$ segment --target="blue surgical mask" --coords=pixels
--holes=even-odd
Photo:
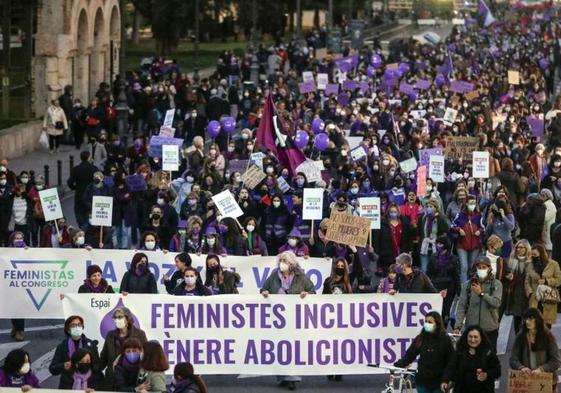
[[[389,215],[390,219],[395,220],[399,217],[398,213],[396,212],[390,212]]]
[[[426,210],[426,214],[430,216],[432,216],[433,215],[435,211],[433,207],[427,207]]]
[[[435,325],[431,323],[427,322],[425,322],[423,326],[424,331],[428,333],[433,333],[435,329]]]
[[[137,364],[140,359],[140,352],[129,352],[124,354],[128,362],[132,364]]]

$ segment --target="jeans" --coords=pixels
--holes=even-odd
[[[471,268],[473,263],[479,254],[480,253],[479,249],[471,251],[467,251],[458,247],[457,252],[460,262],[461,269],[460,276],[460,282],[463,283],[468,280],[469,272]]]
[[[113,225],[113,244],[116,249],[130,249],[132,244],[131,239],[131,226],[126,226],[124,221],[119,225]]]
[[[426,273],[427,271],[430,258],[430,256],[426,254],[420,254],[420,259],[421,269],[423,273]]]
[[[416,390],[417,388],[417,393],[442,393],[440,389],[440,387],[436,388],[431,388],[418,385],[417,384]]]

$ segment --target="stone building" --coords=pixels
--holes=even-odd
[[[119,54],[121,38],[121,21],[119,0],[38,0],[36,19],[35,49],[32,64],[33,76],[33,108],[36,115],[41,116],[52,98],[58,97],[63,91],[65,85],[72,85],[74,89],[74,96],[87,105],[90,99],[96,92],[100,83],[104,81],[109,82],[119,70]]]

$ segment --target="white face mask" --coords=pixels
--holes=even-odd
[[[475,210],[476,206],[475,204],[468,204],[467,207],[468,211],[473,212]]]
[[[80,246],[84,244],[85,242],[85,238],[83,237],[78,237],[76,240],[76,244]]]
[[[73,337],[81,337],[81,336],[83,333],[83,328],[81,327],[72,327],[70,330],[70,335]]]
[[[478,278],[482,280],[486,278],[488,274],[488,270],[486,269],[477,269],[477,274]]]
[[[156,242],[154,241],[146,241],[145,244],[146,249],[151,250],[153,250],[155,248],[156,244]]]
[[[288,239],[288,243],[291,247],[295,247],[298,243],[298,240],[293,238],[289,238],[291,239]]]
[[[279,208],[281,204],[280,201],[275,201],[274,200],[273,205],[275,208]]]
[[[157,200],[157,204],[159,205],[163,205],[165,204],[165,200],[162,198],[158,198]]]
[[[266,169],[266,173],[269,174],[275,173],[274,172],[274,168],[272,167],[267,167]]]
[[[27,362],[23,364],[19,371],[20,375],[24,375],[29,373],[30,369],[30,364],[31,363]]]
[[[29,182],[29,178],[21,178],[22,185],[23,184],[27,184]]]
[[[208,245],[210,246],[214,246],[216,242],[216,239],[212,238],[208,238],[207,241]]]
[[[121,318],[117,319],[114,319],[116,328],[118,329],[122,329],[125,328],[126,324],[126,318]]]
[[[254,231],[255,227],[254,225],[247,225],[246,227],[247,231],[251,233],[252,232]]]
[[[234,152],[235,148],[234,146],[228,146],[228,152]]]
[[[0,179],[0,186],[6,186],[7,182],[7,181],[6,179],[2,179],[1,181]]]
[[[196,284],[197,278],[195,277],[186,277],[185,279],[185,283],[189,286],[194,286]]]
[[[284,273],[288,272],[290,268],[289,264],[285,262],[281,262],[279,265],[279,267],[280,271]]]

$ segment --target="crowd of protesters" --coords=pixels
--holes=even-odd
[[[156,250],[178,252],[176,275],[164,278],[169,294],[203,296],[235,292],[236,275],[221,268],[220,259],[232,255],[278,255],[279,268],[265,283],[261,293],[309,294],[314,292],[295,257],[318,257],[330,259],[333,271],[323,286],[323,293],[440,293],[444,299],[443,312],[427,315],[424,329],[397,365],[403,367],[420,355],[417,384],[419,392],[435,392],[455,384],[457,392],[493,391],[492,381],[501,375],[495,352],[501,317],[512,314],[517,335],[509,366],[524,371],[556,372],[561,364],[556,342],[549,329],[556,322],[561,282],[561,215],[556,212],[561,203],[561,101],[554,90],[561,60],[558,9],[543,5],[493,9],[495,22],[487,24],[487,14],[468,18],[440,43],[422,43],[411,38],[399,53],[386,58],[377,45],[354,52],[346,48],[340,60],[330,53],[318,59],[316,48],[290,42],[239,57],[224,51],[212,77],[192,81],[175,62],[160,59],[109,84],[103,84],[87,107],[72,97],[71,87],[50,107],[44,120],[54,154],[66,132],[81,151],[80,164],[73,168],[67,185],[75,191],[75,226],[60,218],[56,225],[45,222],[37,192],[48,187],[43,177],[12,173],[6,160],[0,161],[0,245],[10,247],[51,247]],[[85,344],[69,355],[63,342],[58,364],[51,364],[52,373],[98,375],[106,366],[105,380],[116,386],[152,391],[157,381],[138,383],[128,372],[159,373],[165,364],[143,335],[125,331],[118,349],[106,342],[98,360],[96,351],[84,353]],[[400,163],[411,158],[422,164],[423,149],[446,148],[452,137],[477,137],[477,151],[489,152],[489,178],[473,178],[471,156],[446,156],[443,182],[428,178],[421,186],[416,169],[406,173]],[[359,198],[377,196],[381,202],[381,228],[372,231],[372,246],[360,247],[334,243],[325,237],[331,211],[357,215]],[[311,182],[261,142],[268,97],[274,101],[280,131],[290,143],[301,130],[309,136],[303,145],[284,144],[323,164],[321,179]],[[158,134],[168,109],[174,109],[174,137],[183,139],[179,172],[162,171],[160,157],[150,155],[150,137]],[[157,293],[155,280],[147,266],[148,256],[138,252],[119,290],[128,293]],[[92,196],[113,196],[113,227],[103,231],[90,223]],[[324,188],[323,218],[313,224],[302,217],[303,189]],[[259,164],[266,176],[253,190],[242,182],[243,169],[229,165],[240,160],[250,160],[257,151],[263,153]],[[220,214],[211,197],[225,189],[232,191],[244,213],[237,222]],[[300,93],[304,71],[328,75],[329,83],[341,83],[340,92],[326,95],[322,89]],[[114,103],[123,92],[130,108],[130,130],[121,135],[117,130]],[[84,292],[112,292],[101,276],[101,269],[89,268]],[[21,353],[7,359],[4,374],[23,377],[29,354]],[[236,132],[209,136],[208,124],[228,117],[236,119]],[[205,283],[191,266],[187,253],[207,254]],[[453,81],[472,82],[474,95],[450,90]],[[78,316],[64,328],[69,338],[87,339],[71,332],[85,323]],[[132,189],[126,178],[137,174],[145,180],[144,190]],[[324,126],[327,144],[314,143],[318,118]],[[352,138],[358,137],[366,155],[354,161]],[[463,334],[455,351],[445,332],[449,328]],[[91,386],[79,377],[61,379],[61,386]],[[14,320],[13,337],[23,341],[23,320]],[[430,80],[430,86],[404,91],[402,83],[414,86],[420,80]],[[282,384],[294,390],[298,377],[281,378]],[[175,380],[194,375],[187,364]],[[259,80],[252,80],[252,62],[257,61]],[[508,71],[518,71],[520,82],[509,80]],[[454,119],[445,118],[450,109],[457,111]],[[146,354],[140,364],[134,352]],[[96,362],[93,368],[79,365]]]

